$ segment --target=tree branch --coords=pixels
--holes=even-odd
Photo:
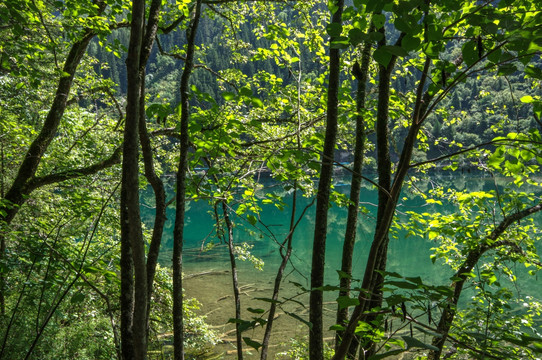
[[[29,180],[25,188],[25,193],[29,193],[38,188],[43,186],[65,181],[83,176],[90,175],[120,163],[122,147],[118,147],[110,157],[102,161],[91,166],[68,170],[61,172],[46,175],[39,177],[34,177]]]

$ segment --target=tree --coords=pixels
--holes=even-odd
[[[22,157],[17,154],[4,152],[6,142],[2,141],[2,190],[0,204],[0,259],[3,269],[8,270],[6,252],[10,246],[6,240],[15,230],[12,225],[15,218],[32,193],[48,186],[95,174],[120,162],[120,149],[105,154],[93,155],[104,159],[93,164],[84,158],[84,150],[77,156],[72,156],[75,161],[58,162],[56,168],[48,161],[43,161],[44,156],[55,148],[53,141],[60,138],[61,121],[68,107],[77,102],[72,90],[77,71],[90,41],[99,33],[107,32],[112,26],[106,13],[107,3],[99,2],[89,8],[87,3],[67,5],[68,14],[72,12],[85,14],[88,21],[83,22],[83,27],[73,26],[72,19],[66,15],[66,21],[61,24],[51,13],[59,9],[43,2],[34,2],[32,6],[18,2],[9,2],[2,5],[2,10],[7,10],[3,19],[8,25],[2,27],[1,39],[3,44],[7,45],[2,53],[2,72],[9,80],[19,77],[16,90],[39,94],[39,90],[48,88],[48,82],[42,88],[40,82],[44,76],[46,60],[55,65],[52,76],[55,80],[53,99],[44,99],[46,114],[43,124],[36,124],[36,136],[28,142],[28,146]],[[2,123],[2,127],[8,132],[17,131],[18,126],[25,127],[25,110],[5,118],[14,119]],[[9,271],[2,271],[0,282],[0,294],[1,314],[6,316],[6,275]],[[4,165],[8,159],[19,164],[16,168],[16,172],[5,170]],[[64,29],[67,36],[66,41],[51,29],[58,25]],[[38,331],[35,340],[27,354],[29,357],[44,329]],[[10,328],[5,331],[2,352],[4,352]],[[35,40],[43,35],[47,40],[45,46]],[[103,92],[103,89],[91,89],[93,84],[89,84],[89,92]],[[49,318],[43,322],[43,328],[48,324]],[[111,146],[100,149],[111,151]],[[7,115],[12,109],[3,109]],[[37,109],[27,108],[29,112]],[[116,146],[114,139],[111,145]],[[70,149],[76,148],[75,143]],[[22,40],[27,37],[32,40]]]
[[[180,112],[180,147],[179,162],[177,172],[176,213],[175,217],[173,261],[173,292],[174,302],[173,307],[174,329],[175,359],[180,360],[184,359],[184,347],[183,343],[184,337],[183,308],[182,267],[182,253],[184,237],[185,206],[186,188],[186,179],[188,163],[189,145],[189,125],[188,127],[190,113],[189,108],[189,82],[194,64],[195,41],[201,14],[201,0],[197,0],[194,7],[194,12],[189,26],[186,31],[187,37],[187,46],[185,64],[182,74],[180,86],[179,90],[181,95]]]
[[[537,338],[533,335],[518,336],[520,320],[510,329],[495,330],[500,309],[505,309],[504,288],[496,289],[494,265],[511,260],[539,266],[532,237],[538,233],[527,217],[541,209],[536,196],[521,194],[525,183],[537,186],[536,179],[524,174],[538,171],[540,163],[539,132],[525,130],[540,122],[540,102],[522,82],[518,73],[542,80],[537,64],[540,48],[540,13],[534,2],[393,1],[332,1],[326,6],[317,1],[291,2],[200,0],[171,4],[134,0],[130,9],[123,3],[101,1],[75,4],[9,1],[0,8],[7,10],[9,26],[0,26],[2,79],[8,86],[0,90],[9,105],[2,105],[2,127],[9,135],[0,137],[1,183],[0,217],[2,314],[5,327],[1,357],[14,349],[43,358],[39,342],[55,319],[57,310],[71,311],[65,299],[82,311],[100,302],[111,325],[114,344],[122,344],[118,358],[146,358],[155,309],[151,300],[168,203],[162,173],[176,174],[172,316],[175,358],[184,359],[185,311],[182,288],[182,266],[186,200],[207,199],[214,209],[216,238],[226,244],[232,270],[237,352],[240,359],[245,345],[261,351],[261,359],[267,358],[276,310],[289,301],[278,294],[294,250],[293,235],[307,208],[297,209],[300,195],[312,196],[318,181],[311,273],[309,318],[285,312],[309,327],[310,358],[324,358],[323,292],[338,292],[336,359],[355,356],[384,358],[413,348],[428,351],[431,359],[439,359],[450,342],[476,356],[511,357],[535,353]],[[411,214],[403,229],[436,241],[434,260],[450,263],[455,274],[451,284],[440,286],[386,271],[389,242],[403,220],[396,209],[409,185],[436,210],[431,214]],[[260,298],[270,307],[242,310],[237,263],[240,255],[253,259],[233,236],[243,227],[275,241],[281,259],[270,298]],[[454,169],[461,163],[514,177],[514,187],[469,193],[416,190],[415,175],[444,162]],[[352,262],[358,217],[361,181],[370,181],[378,194],[375,231],[359,294],[351,297]],[[130,13],[130,33],[126,65],[126,115],[121,108],[122,96],[113,96],[113,83],[89,75],[101,70],[88,55],[89,45],[100,59],[125,55],[121,42],[106,37],[112,29],[129,25],[113,18]],[[329,206],[349,206],[339,286],[324,285]],[[263,206],[285,207],[280,195],[261,195],[260,174],[267,173],[294,193],[287,234],[280,240],[260,216]],[[466,309],[472,314],[487,313],[485,329],[479,330],[480,344],[468,340],[462,322],[466,318],[458,303],[464,286],[472,281],[476,288],[476,298],[489,303]],[[111,303],[116,268],[103,262],[98,247],[113,246],[104,239],[115,239],[120,228],[121,330],[117,339],[115,303]],[[331,190],[336,160],[354,152],[350,199]],[[156,209],[152,235],[142,233],[140,190],[150,184]],[[120,161],[117,130],[124,126],[120,208],[116,206],[115,189],[109,169]],[[431,344],[418,340],[418,332],[398,338],[385,325],[398,318],[432,337]],[[521,85],[510,98],[520,98],[524,107],[508,104],[499,80],[504,76]],[[39,84],[48,64],[55,64],[57,84]],[[435,204],[447,201],[460,209],[452,216],[439,213]],[[35,115],[48,100],[47,87],[54,87],[43,126]],[[266,326],[261,344],[243,331]],[[446,134],[451,147],[436,149],[431,140]],[[15,348],[8,344],[19,327],[27,334]],[[105,219],[115,218],[115,208],[122,214],[119,227],[105,226]],[[363,160],[376,167],[377,177],[362,174]],[[25,110],[23,90],[40,100]],[[28,308],[35,326],[16,318]],[[36,137],[21,136],[16,129],[36,130]],[[18,140],[29,148],[25,155],[15,151]],[[62,198],[67,185],[82,187]],[[413,312],[425,313],[429,321],[421,322]],[[45,49],[36,39],[38,34],[48,40]],[[107,57],[97,51],[102,46],[112,51]],[[87,227],[93,234],[78,243]],[[22,299],[30,299],[39,305],[32,309]],[[491,84],[499,84],[499,93],[491,93]],[[120,113],[116,126],[110,110]],[[11,250],[18,246],[24,251],[15,256]],[[534,106],[533,120],[527,110],[530,103]],[[100,128],[103,117],[109,131]],[[15,171],[8,163],[20,162]],[[120,64],[111,64],[118,75]],[[484,81],[466,82],[475,76]],[[51,223],[31,220],[44,217]],[[159,31],[158,47],[152,48]],[[88,331],[77,321],[81,333]],[[33,224],[22,230],[25,221]]]
[[[323,325],[322,321],[323,293],[319,288],[323,286],[325,258],[325,250],[327,231],[327,217],[329,202],[329,194],[332,178],[334,159],[334,150],[336,142],[338,117],[338,103],[340,67],[340,48],[333,42],[337,42],[340,31],[334,30],[330,39],[330,57],[328,86],[326,127],[324,145],[322,156],[322,165],[319,178],[316,209],[311,274],[310,312],[309,319],[311,324],[309,346],[311,360],[323,360]],[[344,2],[340,0],[332,3],[332,19],[330,28],[342,29],[342,17]]]
[[[374,14],[372,20],[381,35],[374,34],[378,44],[373,56],[380,68],[378,81],[377,142],[379,185],[380,190],[376,228],[367,266],[364,273],[361,292],[340,345],[333,359],[340,359],[344,357],[360,320],[368,322],[372,318],[367,312],[382,305],[383,272],[386,268],[388,234],[394,217],[396,205],[405,182],[408,171],[411,167],[412,154],[424,123],[428,116],[455,85],[471,74],[498,68],[503,73],[511,60],[534,55],[536,48],[520,48],[519,43],[531,43],[532,39],[517,37],[520,26],[538,26],[529,16],[513,18],[516,4],[500,4],[496,6],[489,4],[476,5],[456,2],[438,5],[426,2],[421,4],[407,3],[398,5],[368,4],[362,10]],[[417,88],[413,93],[414,104],[403,111],[410,113],[407,133],[392,180],[388,134],[389,121],[387,108],[391,95],[389,88],[389,77],[398,57],[403,57],[414,50],[420,59],[416,66],[420,73]],[[462,46],[462,55],[453,61],[445,61],[440,57],[446,48],[446,43],[457,41],[455,36],[465,35],[467,39]],[[401,33],[393,46],[385,43],[387,29],[384,25],[387,19],[380,11],[385,8],[393,13],[388,23]],[[505,18],[511,21],[510,26],[497,34],[486,29],[493,21]],[[375,352],[370,341],[364,353],[369,356]],[[535,11],[530,3],[518,5],[530,11]],[[422,22],[413,22],[416,15]],[[352,42],[355,33],[349,33]],[[479,14],[484,14],[483,20]]]

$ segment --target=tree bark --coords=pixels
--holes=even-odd
[[[230,263],[232,272],[232,281],[235,305],[235,320],[241,320],[241,308],[240,289],[238,279],[238,275],[235,256],[235,252],[233,234],[233,225],[229,216],[227,205],[225,200],[221,200],[222,210],[227,232],[227,241],[230,259]],[[240,328],[241,323],[235,322],[236,332],[237,360],[243,360],[243,345],[242,334]]]
[[[145,106],[145,79],[146,73],[145,69],[154,43],[158,26],[159,15],[161,6],[161,0],[153,0],[150,7],[149,16],[144,37],[140,56],[141,90],[139,116],[139,139],[142,151],[145,177],[153,189],[155,201],[155,212],[152,236],[147,255],[147,298],[151,299],[160,246],[166,219],[166,197],[164,185],[161,178],[155,173],[152,147],[146,125]],[[149,300],[147,306],[147,328],[149,328],[149,320],[151,305]]]
[[[290,220],[290,225],[289,232],[285,241],[281,244],[282,246],[279,250],[282,260],[279,266],[275,280],[272,296],[272,300],[269,310],[268,318],[262,343],[260,360],[266,360],[268,355],[268,351],[272,328],[276,311],[278,297],[280,289],[280,286],[285,268],[290,258],[292,250],[292,241],[296,223],[295,222],[295,218],[297,206],[297,200],[298,188],[297,181],[294,181],[294,189],[292,201],[292,212]]]
[[[365,108],[365,102],[369,63],[370,63],[371,44],[368,41],[364,46],[362,53],[361,66],[356,62],[353,69],[353,73],[357,81],[356,108],[356,136],[354,152],[354,158],[350,193],[346,227],[342,253],[341,270],[346,276],[340,276],[340,287],[339,296],[350,296],[353,255],[356,235],[358,213],[362,179],[361,174],[363,166],[365,143],[365,122],[362,112]],[[342,309],[339,307],[337,311],[337,316],[336,323],[345,326],[348,318],[348,307]],[[338,331],[336,337],[336,341],[335,345],[337,348],[344,332]]]
[[[322,165],[319,179],[312,255],[310,304],[309,321],[312,325],[309,334],[309,360],[323,360],[323,291],[314,289],[323,286],[325,261],[325,249],[327,233],[327,222],[330,190],[332,179],[334,156],[334,150],[336,143],[338,116],[338,95],[340,84],[340,50],[330,46],[330,60],[327,107],[326,130],[322,160]],[[332,23],[341,24],[344,0],[335,0],[334,3],[338,8],[332,16]],[[330,38],[330,45],[332,44],[334,38]]]
[[[195,39],[200,18],[201,10],[201,0],[197,0],[195,5],[194,14],[190,25],[187,31],[187,47],[185,63],[180,83],[181,105],[180,142],[180,159],[177,173],[176,198],[176,210],[173,239],[174,238],[172,265],[173,267],[173,318],[174,340],[174,360],[184,360],[184,334],[183,311],[182,268],[182,254],[184,235],[185,202],[186,186],[186,178],[188,163],[189,137],[188,131],[189,111],[189,84],[190,76],[194,66]]]
[[[143,240],[139,204],[139,125],[141,90],[142,82],[140,68],[140,60],[144,31],[145,0],[134,0],[132,4],[132,19],[128,54],[126,62],[127,68],[127,101],[123,152],[121,198],[121,333],[122,355],[125,360],[146,359],[147,309],[147,278],[145,256],[145,248]]]

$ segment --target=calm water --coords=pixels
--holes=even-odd
[[[236,224],[234,231],[235,240],[238,244],[245,242],[253,246],[252,253],[264,261],[264,274],[268,272],[274,273],[280,261],[277,242],[282,242],[288,234],[291,211],[292,194],[278,187],[270,180],[264,182],[265,188],[255,194],[263,199],[267,191],[282,196],[286,205],[282,211],[272,204],[262,204],[261,221],[254,228],[245,219],[232,215],[232,219]],[[218,243],[214,229],[215,222],[211,206],[204,200],[189,202],[185,225],[184,263],[187,272],[195,272],[229,265],[226,245]],[[397,272],[404,276],[419,276],[426,282],[437,285],[446,284],[452,272],[448,267],[438,262],[434,265],[430,259],[431,249],[436,244],[424,238],[406,237],[400,232],[390,240],[388,263],[388,270]],[[373,186],[365,186],[362,191],[360,201],[367,209],[366,213],[360,214],[354,258],[354,274],[362,275],[373,234],[377,192]],[[298,269],[298,280],[310,274],[315,205],[311,205],[305,213],[294,234],[292,263],[288,270]],[[337,282],[336,270],[340,268],[340,263],[346,218],[346,209],[334,205],[330,209],[328,235],[326,249],[326,281],[333,284]],[[418,190],[426,191],[436,185],[440,185],[473,191],[494,189],[494,179],[481,174],[435,175],[429,181],[417,183]],[[397,208],[400,214],[410,211],[427,212],[435,211],[444,212],[454,211],[451,206],[439,207],[426,206],[421,198],[407,190]],[[169,208],[164,240],[162,262],[167,264],[170,255],[168,250],[172,248],[172,236],[174,208]],[[348,178],[340,178],[335,181],[335,191],[349,195]],[[312,199],[298,196],[297,217]],[[152,210],[144,206],[143,211],[149,227],[152,222]],[[201,251],[210,244],[216,245],[211,251]],[[406,216],[400,215],[399,221],[406,221]],[[530,276],[530,281],[537,281]]]
[[[215,220],[209,204],[203,200],[188,203],[189,208],[186,214],[184,256],[185,290],[188,297],[196,297],[202,304],[201,312],[220,334],[223,342],[213,350],[225,358],[235,358],[233,326],[227,323],[234,315],[229,257],[226,245],[218,242],[214,229]],[[236,224],[234,231],[236,244],[245,242],[253,246],[252,254],[264,261],[263,270],[256,270],[249,261],[238,261],[239,279],[242,289],[242,309],[253,308],[267,308],[268,304],[255,299],[259,297],[270,297],[274,278],[280,262],[277,241],[282,242],[287,236],[291,213],[292,195],[269,180],[256,195],[263,199],[269,191],[282,197],[286,205],[282,211],[272,204],[262,204],[261,221],[254,228],[243,218],[232,215],[232,219]],[[308,303],[308,294],[300,294],[300,289],[291,283],[296,281],[308,289],[309,283],[314,223],[315,204],[306,211],[294,234],[293,253],[281,291],[281,298],[296,298],[296,302],[286,302],[274,327],[272,354],[287,350],[289,339],[306,336],[308,331],[301,322],[285,315],[289,311],[307,319],[308,309],[302,305]],[[395,271],[404,276],[420,276],[425,283],[433,285],[448,285],[453,272],[448,266],[438,261],[434,265],[430,258],[435,243],[420,237],[406,237],[399,231],[390,241],[388,259],[388,271]],[[373,236],[377,191],[371,186],[365,186],[359,199],[368,211],[360,215],[354,257],[354,278],[362,278],[367,256]],[[329,212],[329,224],[326,248],[326,284],[335,285],[339,282],[336,270],[340,268],[340,263],[347,210],[334,205]],[[494,188],[494,179],[480,175],[467,175],[434,176],[428,181],[418,183],[417,188],[424,192],[437,185],[473,191],[490,190]],[[399,221],[407,221],[405,213],[409,211],[426,212],[438,211],[442,213],[455,211],[451,206],[440,207],[426,206],[421,198],[406,190],[398,207]],[[536,277],[528,276],[523,266],[518,264],[520,275],[517,288],[502,278],[500,283],[514,288],[518,297],[526,292],[539,297],[542,290],[542,282]],[[161,262],[165,265],[170,264],[174,208],[168,210]],[[329,291],[325,296],[325,323],[332,326],[336,310],[335,293]],[[334,185],[336,192],[349,195],[348,178],[338,178]],[[297,217],[311,203],[312,199],[298,196]],[[142,211],[148,227],[152,225],[153,209],[143,206]],[[251,330],[249,336],[256,340],[261,340],[263,334],[261,329]],[[248,319],[254,315],[243,310],[243,318]],[[211,250],[203,251],[210,243],[215,245]],[[462,298],[468,298],[470,292],[467,288]],[[330,340],[334,333],[327,334]],[[539,216],[537,223],[542,224]]]

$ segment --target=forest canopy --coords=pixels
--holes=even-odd
[[[79,1],[5,0],[0,5],[0,359],[179,359],[217,356],[216,343],[231,342],[236,357],[275,357],[276,319],[283,314],[307,335],[283,346],[282,356],[315,360],[353,358],[374,360],[402,356],[414,359],[540,359],[542,298],[522,293],[521,285],[530,282],[538,286],[540,232],[542,141],[542,3],[538,0],[501,1],[361,0],[260,0],[85,0]],[[209,234],[201,251],[222,243],[232,288],[231,339],[216,334],[198,310],[198,300],[183,296],[183,256],[190,226],[203,227]],[[387,268],[394,236],[404,245],[410,235],[432,245],[420,251],[437,266],[446,268],[454,275],[439,284]],[[245,305],[239,262],[248,260],[260,267],[265,261],[252,251],[256,237],[269,242],[277,259],[270,291],[249,296],[261,302],[261,309]],[[438,175],[464,173],[493,179],[489,188],[465,189],[438,181]],[[186,213],[194,202],[207,202],[213,220],[206,224],[189,223]],[[295,267],[297,236],[311,242],[310,269],[301,271]],[[267,206],[279,209],[287,232],[275,233],[263,214]],[[340,232],[341,256],[331,259],[325,248],[330,232]],[[415,198],[421,206],[415,211],[402,211],[406,198]],[[310,216],[311,233],[300,233],[299,223]],[[333,320],[325,314],[324,299],[332,298]],[[331,208],[345,209],[344,220],[329,215]],[[292,271],[306,279],[304,285],[287,279]],[[329,263],[341,264],[329,285]],[[286,284],[295,285],[296,296],[282,294]],[[368,242],[363,254],[359,253],[360,231]],[[338,178],[349,186],[346,194],[335,187]],[[294,303],[305,309],[300,314],[286,309]],[[153,209],[150,222],[142,212],[143,208]],[[363,198],[362,187],[375,196]]]

